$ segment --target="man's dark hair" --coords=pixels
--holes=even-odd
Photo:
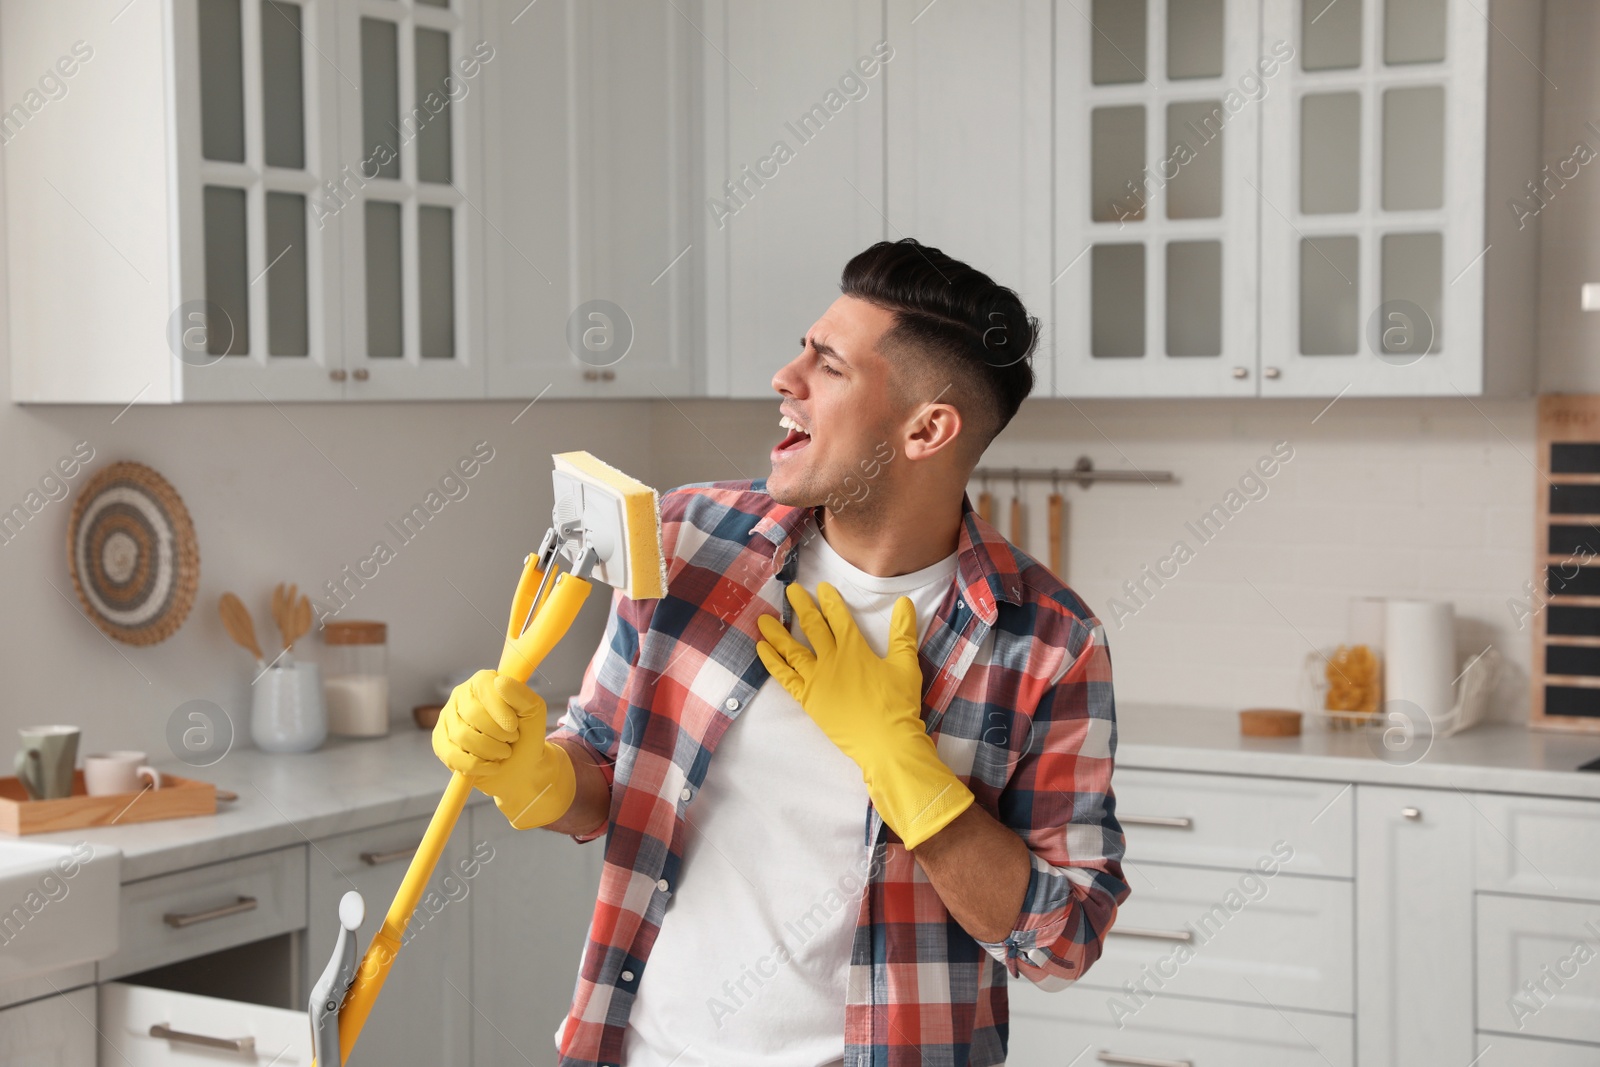
[[[968,458],[974,463],[993,438],[1008,424],[1036,382],[1031,359],[1037,342],[1039,319],[1028,315],[1017,294],[980,271],[910,237],[893,242],[879,241],[852,258],[843,269],[840,292],[894,312],[896,321],[884,334],[879,347],[894,362],[902,406],[934,400],[937,394],[960,409],[969,421]]]

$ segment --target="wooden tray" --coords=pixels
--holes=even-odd
[[[57,799],[31,800],[17,777],[0,777],[0,831],[17,836],[87,827],[116,825],[216,813],[216,787],[211,783],[164,774],[161,789],[93,796],[86,794],[82,770],[74,773],[73,795]]]

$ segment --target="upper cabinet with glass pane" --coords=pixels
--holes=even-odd
[[[478,224],[466,209],[478,184],[476,101],[469,92],[485,58],[472,0],[174,0],[157,5],[0,4],[0,69],[20,100],[40,70],[54,71],[63,101],[8,127],[5,154],[10,262],[29,265],[11,272],[13,395],[19,401],[173,402],[187,400],[284,400],[484,395],[474,271]]]
[[[1263,38],[1293,42],[1296,55],[1264,103],[1261,187],[1262,396],[1471,395],[1525,391],[1531,387],[1537,247],[1532,232],[1519,232],[1506,204],[1538,170],[1540,5],[1526,0],[1485,5],[1465,0],[1281,0],[1264,4]]]
[[[1249,395],[1255,392],[1257,221],[1255,183],[1261,96],[1281,58],[1258,52],[1259,0],[1096,0],[1091,4],[1059,6],[1056,13],[1056,218],[1052,293],[1055,319],[1056,393],[1064,396]]]
[[[1533,0],[1507,0],[1480,8],[1465,0],[1098,0],[1056,9],[1056,394],[1065,396],[1322,395],[1413,395],[1526,391],[1531,385],[1536,246],[1501,206],[1538,172],[1539,52],[1539,5]]]

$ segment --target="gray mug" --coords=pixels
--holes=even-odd
[[[80,731],[78,727],[65,725],[43,725],[19,729],[23,747],[16,755],[14,764],[17,776],[33,800],[65,798],[73,794],[74,774]]]

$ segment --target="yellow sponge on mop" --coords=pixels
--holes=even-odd
[[[553,454],[556,514],[566,519],[580,519],[588,541],[600,556],[593,577],[623,591],[630,599],[654,599],[666,595],[667,571],[661,541],[659,497],[656,490],[584,451]]]

